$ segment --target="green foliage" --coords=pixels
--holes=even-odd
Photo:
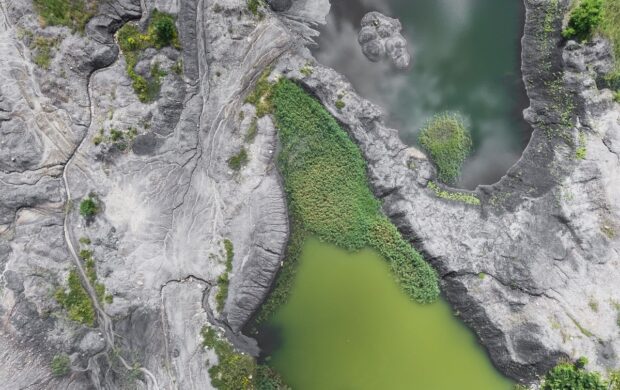
[[[299,248],[304,236],[311,235],[349,250],[357,250],[367,247],[377,250],[389,263],[393,274],[407,294],[418,302],[431,302],[437,298],[439,291],[435,272],[400,234],[380,210],[380,204],[369,189],[366,173],[366,163],[357,147],[322,105],[292,81],[282,78],[273,88],[272,102],[281,145],[278,163],[283,176],[291,214],[297,236],[292,244],[295,249]],[[277,296],[286,296],[285,292],[276,292]],[[295,271],[289,271],[288,275],[293,275]]]
[[[337,99],[335,103],[335,107],[339,110],[341,110],[345,107],[345,103],[341,99]]]
[[[99,207],[97,203],[94,199],[94,198],[89,196],[83,199],[80,204],[79,210],[81,215],[85,218],[91,218],[97,214],[99,210]]]
[[[94,145],[106,144],[110,144],[115,146],[122,151],[126,150],[131,145],[138,134],[137,129],[131,127],[123,131],[119,130],[115,128],[110,128],[107,135],[103,128],[100,129],[98,134],[94,136],[92,141]]]
[[[261,75],[254,90],[246,97],[245,102],[254,105],[256,108],[256,115],[260,118],[272,111],[271,97],[272,95],[272,84],[268,80],[271,69],[267,68]]]
[[[91,244],[91,240],[87,237],[82,237],[79,239],[79,243],[85,245],[89,245]]]
[[[248,155],[247,150],[243,146],[239,152],[228,159],[228,166],[232,169],[236,171],[238,171],[244,166],[248,163]]]
[[[255,16],[262,17],[263,15],[261,11],[260,10],[264,5],[264,1],[262,0],[247,0],[247,6],[251,13]]]
[[[172,72],[178,75],[182,75],[183,73],[183,63],[182,59],[180,59],[171,67]]]
[[[612,90],[615,90],[614,95],[614,100],[620,104],[620,2],[616,0],[604,0],[603,7],[603,19],[600,28],[601,33],[610,40],[614,48],[614,51],[616,63],[615,70],[610,73],[606,78],[607,83]]]
[[[173,16],[159,11],[155,9],[152,13],[146,33],[141,33],[136,25],[129,23],[125,24],[117,33],[117,40],[122,51],[125,56],[127,73],[132,81],[132,86],[138,97],[141,102],[146,103],[154,101],[158,96],[161,84],[161,78],[166,74],[160,71],[158,64],[154,64],[151,70],[151,74],[148,79],[143,76],[136,73],[135,68],[138,62],[139,57],[144,50],[151,47],[159,49],[166,46],[172,46],[176,48],[180,48],[180,44]]]
[[[95,316],[95,311],[89,296],[81,283],[77,269],[70,270],[67,283],[68,285],[68,290],[61,288],[57,289],[54,296],[56,300],[68,313],[69,318],[74,321],[90,326],[94,326]]]
[[[213,386],[220,390],[282,390],[287,389],[282,380],[273,370],[268,367],[256,364],[252,357],[238,352],[225,340],[221,338],[213,328],[206,326],[201,330],[201,334],[203,341],[203,346],[213,350],[218,358],[218,364],[209,368],[209,372]]]
[[[561,363],[548,372],[545,376],[542,382],[541,390],[608,390],[607,384],[601,379],[599,374],[585,371],[583,368],[583,361],[579,361],[575,364],[565,363]]]
[[[433,191],[437,197],[451,201],[460,202],[472,205],[480,205],[480,200],[475,195],[462,192],[450,192],[443,189],[433,181],[428,181],[427,187]]]
[[[603,0],[580,0],[579,4],[571,11],[570,17],[567,28],[561,33],[567,39],[576,39],[580,41],[584,41],[590,38],[594,32],[603,20]]]
[[[451,113],[444,113],[437,115],[433,118],[423,127],[418,136],[418,142],[426,151],[435,163],[438,169],[438,178],[442,181],[448,184],[454,183],[460,175],[461,166],[470,153],[472,143],[469,131],[466,127],[463,120],[459,115]]]
[[[60,355],[55,355],[52,360],[50,366],[53,376],[57,377],[61,377],[66,375],[70,372],[71,368],[71,361],[69,357],[65,353]]]
[[[229,286],[229,274],[232,270],[232,263],[234,256],[234,251],[232,242],[229,239],[224,240],[224,245],[226,253],[225,270],[219,277],[217,283],[218,287],[218,291],[216,295],[217,310],[220,312],[223,310],[228,294]]]
[[[65,26],[75,31],[83,32],[88,21],[94,16],[97,6],[97,2],[93,0],[83,1],[85,0],[34,0],[34,5],[35,9],[39,15],[41,20],[44,25],[61,26]]]

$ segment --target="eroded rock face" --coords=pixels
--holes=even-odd
[[[407,69],[410,65],[411,57],[408,52],[406,38],[401,34],[402,26],[399,20],[388,17],[378,12],[369,12],[361,20],[361,29],[358,36],[358,41],[361,47],[363,53],[371,62],[377,62],[387,57],[398,69]]]

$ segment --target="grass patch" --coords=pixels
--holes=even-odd
[[[339,99],[335,101],[335,106],[338,110],[342,110],[345,106],[345,104],[343,100]]]
[[[264,1],[262,0],[247,0],[247,7],[250,12],[255,16],[262,18],[263,14],[261,10],[265,5]]]
[[[121,49],[125,57],[126,63],[126,68],[128,75],[132,81],[132,86],[140,101],[145,103],[154,101],[158,96],[161,85],[161,78],[166,75],[160,71],[158,63],[151,68],[150,77],[146,78],[136,73],[135,68],[142,52],[148,48],[153,48],[160,49],[167,46],[171,46],[180,49],[180,44],[174,18],[172,15],[155,10],[152,12],[146,32],[142,33],[135,24],[129,23],[125,24],[117,33],[117,38]]]
[[[218,291],[215,298],[216,298],[217,309],[220,313],[223,309],[228,295],[229,287],[229,274],[232,270],[232,263],[234,256],[234,251],[232,242],[227,239],[224,241],[225,253],[226,251],[225,271],[219,277],[217,283],[218,287]]]
[[[105,285],[97,280],[96,266],[92,251],[86,249],[82,249],[79,253],[79,257],[84,261],[85,271],[90,284],[94,288],[97,298],[99,302],[106,302],[111,303],[112,299],[113,299],[111,295],[105,295]]]
[[[33,61],[36,65],[45,70],[49,69],[53,55],[53,51],[58,44],[58,38],[48,38],[40,36],[36,36],[30,45],[30,49],[33,50],[34,54]]]
[[[604,0],[603,5],[603,18],[599,28],[600,33],[610,40],[613,46],[616,63],[615,70],[605,77],[605,81],[609,88],[615,91],[614,94],[614,100],[620,104],[620,3],[616,0]]]
[[[61,377],[66,375],[70,372],[71,368],[71,362],[70,357],[64,354],[54,356],[50,364],[51,371],[54,377]]]
[[[355,251],[367,247],[374,249],[389,263],[393,275],[408,296],[421,303],[433,302],[439,294],[436,273],[400,234],[394,225],[382,214],[379,203],[370,190],[366,173],[366,163],[359,149],[320,103],[292,81],[283,78],[273,86],[272,101],[281,147],[278,159],[278,165],[283,177],[292,221],[292,236],[285,265],[281,271],[273,291],[259,316],[258,321],[268,318],[275,309],[286,300],[287,293],[295,275],[297,259],[305,237],[314,236],[345,249]]]
[[[452,184],[457,180],[460,174],[462,164],[469,155],[472,145],[470,133],[460,115],[452,113],[443,113],[435,116],[423,127],[418,136],[418,142],[431,157],[438,169],[438,179],[445,183]]]
[[[228,166],[235,171],[239,171],[243,166],[247,165],[249,159],[248,156],[247,150],[243,147],[242,147],[239,152],[228,159]]]
[[[567,39],[575,39],[579,41],[584,41],[590,39],[595,31],[603,20],[603,0],[581,0],[571,11],[567,28],[562,33],[563,37]]]
[[[74,31],[83,32],[87,23],[95,14],[97,7],[97,1],[89,0],[90,1],[78,0],[34,0],[34,8],[39,15],[42,26],[64,26],[68,27]]]
[[[221,390],[281,390],[288,389],[279,375],[269,367],[257,364],[252,357],[238,352],[225,340],[219,336],[213,328],[206,326],[201,330],[203,348],[204,347],[214,350],[218,358],[218,364],[210,367],[208,371],[210,375],[211,381],[214,387]]]
[[[256,118],[253,118],[249,126],[245,137],[245,141],[248,142],[253,142],[257,134],[258,128],[258,123]]]
[[[66,310],[70,319],[79,323],[94,327],[95,317],[95,310],[88,294],[82,285],[80,279],[77,269],[74,269],[70,271],[67,282],[68,289],[62,288],[57,289],[54,295],[57,302]]]
[[[272,69],[268,68],[261,74],[254,90],[246,97],[245,102],[254,105],[256,108],[256,115],[260,118],[272,111],[271,99],[272,91],[272,84],[267,80]]]
[[[428,181],[427,187],[433,191],[437,197],[451,201],[460,202],[472,205],[480,205],[480,199],[474,195],[462,192],[450,192],[443,189],[437,184],[432,181]]]
[[[94,136],[92,140],[93,144],[97,146],[103,144],[112,145],[116,146],[119,150],[124,151],[128,149],[131,145],[135,139],[138,134],[137,129],[131,127],[123,131],[115,128],[110,128],[107,132],[102,128],[100,129],[98,134]]]

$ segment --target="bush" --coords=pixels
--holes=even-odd
[[[91,218],[98,213],[99,209],[99,208],[95,200],[91,197],[86,197],[81,201],[79,210],[81,215],[85,218]]]
[[[204,326],[201,332],[204,347],[208,347],[214,351],[218,359],[218,364],[210,367],[208,371],[210,375],[213,386],[218,389],[223,390],[280,390],[289,389],[284,384],[282,380],[276,372],[265,366],[257,365],[252,357],[238,352],[225,340],[220,337],[212,327]]]
[[[567,28],[563,31],[562,35],[567,39],[575,39],[582,41],[589,39],[595,30],[603,20],[603,0],[581,0],[577,7],[574,8],[571,12]]]
[[[95,14],[97,2],[91,0],[87,2],[83,0],[34,0],[34,6],[41,19],[46,25],[65,26],[75,31],[83,32],[86,24]]]
[[[608,386],[600,377],[599,373],[587,372],[582,368],[588,360],[579,359],[575,364],[563,363],[559,364],[546,374],[542,382],[541,390],[607,390]]]
[[[59,288],[55,293],[54,296],[56,300],[68,313],[69,318],[74,321],[90,326],[94,326],[95,316],[95,311],[89,296],[88,294],[82,285],[79,275],[76,269],[70,271],[67,282],[68,286],[68,291],[63,288]]]
[[[161,83],[161,79],[166,73],[162,72],[157,64],[153,66],[149,80],[142,76],[136,73],[134,69],[138,62],[139,57],[142,51],[148,48],[153,47],[159,49],[166,46],[171,46],[179,48],[180,44],[173,16],[159,11],[155,9],[152,13],[146,33],[141,33],[135,24],[127,23],[117,32],[117,38],[120,47],[125,57],[127,74],[132,81],[132,86],[138,97],[141,102],[146,103],[154,101],[159,94]]]
[[[435,116],[423,127],[418,136],[418,142],[430,156],[438,168],[438,178],[445,183],[452,184],[460,177],[461,166],[469,155],[472,145],[470,133],[466,127],[463,120],[459,115],[451,113],[444,113]]]
[[[52,360],[50,365],[53,376],[57,377],[61,377],[66,375],[70,372],[71,368],[71,361],[68,355],[63,354],[54,356]]]

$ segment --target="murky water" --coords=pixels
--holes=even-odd
[[[417,131],[433,114],[447,110],[460,112],[469,119],[473,135],[475,152],[465,164],[459,186],[473,189],[476,185],[496,182],[519,157],[529,139],[530,129],[522,118],[522,111],[528,104],[520,73],[520,43],[524,14],[522,0],[332,0],[332,11],[319,39],[319,48],[314,52],[318,60],[346,75],[360,93],[381,106],[389,113],[391,124],[401,130],[401,137],[407,144],[415,144]],[[371,63],[362,54],[357,41],[360,19],[367,11],[378,10],[401,20],[413,57],[412,69],[400,73],[387,63]]]
[[[495,371],[484,351],[477,343],[473,334],[454,317],[447,303],[441,302],[430,305],[418,305],[404,295],[393,280],[385,262],[376,253],[367,250],[353,254],[315,240],[309,240],[304,246],[297,278],[288,303],[276,316],[271,324],[279,330],[280,347],[272,354],[270,364],[279,370],[295,390],[375,390],[379,389],[460,390],[510,390],[512,384]]]

